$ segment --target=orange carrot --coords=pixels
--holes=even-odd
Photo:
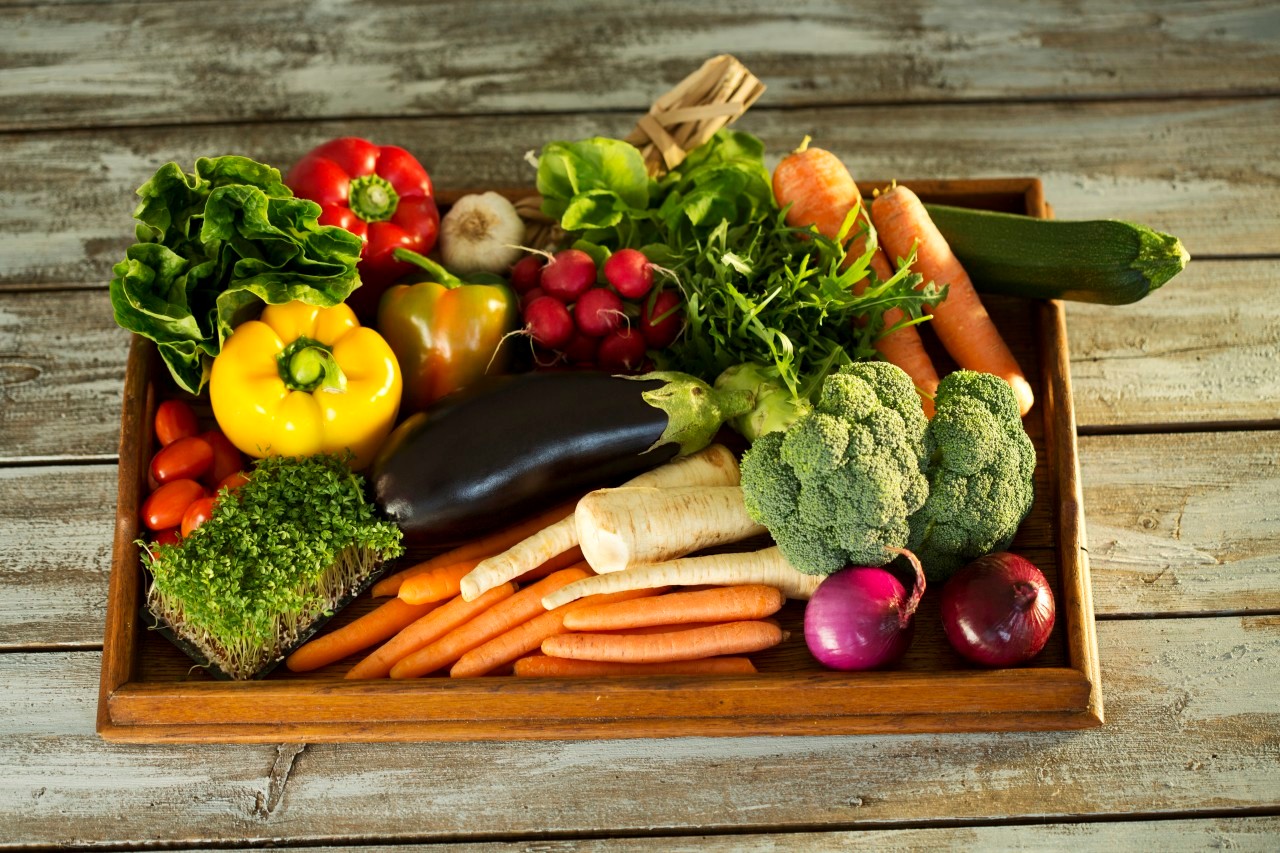
[[[546,611],[462,655],[450,670],[451,677],[470,677],[483,676],[540,648],[542,641],[548,637],[564,632],[563,619],[568,612],[581,607],[623,601],[665,593],[666,588],[646,590],[632,590],[583,598],[553,611]]]
[[[419,604],[440,601],[459,595],[461,579],[473,569],[482,558],[473,558],[451,565],[438,567],[427,572],[406,578],[399,588],[398,595],[399,599],[409,604]]]
[[[590,572],[584,567],[575,567],[562,570],[528,587],[398,661],[389,671],[392,679],[414,678],[431,673],[458,660],[462,655],[544,612],[541,602],[542,597],[574,581],[587,577]]]
[[[304,644],[286,658],[285,665],[290,671],[301,672],[310,671],[322,667],[388,639],[436,607],[435,603],[411,605],[397,599],[393,599],[346,625]]]
[[[639,634],[572,633],[553,636],[544,640],[541,649],[544,654],[557,657],[610,662],[651,663],[687,660],[730,654],[739,654],[759,651],[776,645],[786,638],[779,625],[764,621],[738,621],[667,633]]]
[[[807,136],[799,148],[781,161],[773,173],[773,189],[779,206],[791,205],[786,216],[786,222],[794,227],[815,226],[820,234],[835,240],[849,212],[861,203],[861,194],[849,171],[835,155],[823,149],[809,147]],[[933,414],[932,397],[936,392],[939,379],[916,328],[908,326],[881,337],[873,344],[885,360],[903,369],[921,392],[922,405],[927,417]],[[882,251],[877,249],[871,260],[871,267],[881,282],[887,280],[894,274]],[[849,243],[846,264],[851,263],[865,253],[866,235],[857,235]],[[905,318],[901,309],[891,308],[883,313],[884,329],[890,329]],[[861,294],[869,284],[869,277],[854,285],[854,293]],[[861,221],[867,221],[865,207],[859,214]]]
[[[878,197],[872,204],[872,218],[886,250],[896,257],[906,258],[916,244],[916,262],[913,269],[921,274],[926,282],[949,286],[948,295],[940,304],[932,308],[933,318],[932,325],[948,352],[960,367],[997,375],[1009,382],[1017,396],[1022,414],[1026,414],[1034,403],[1034,394],[1020,366],[988,315],[968,275],[929,216],[918,196],[905,186],[896,186]]]
[[[355,666],[346,675],[347,679],[385,678],[401,659],[426,646],[471,620],[481,613],[515,593],[514,583],[505,583],[488,591],[473,601],[467,602],[458,596],[409,625]]]
[[[407,578],[427,572],[439,567],[453,565],[468,559],[490,557],[500,553],[551,524],[573,514],[578,498],[574,499],[521,522],[470,542],[382,579],[374,586],[372,594],[376,597],[397,595],[402,582]]]
[[[518,576],[515,581],[523,584],[535,580],[539,580],[565,568],[585,562],[580,546],[574,547],[558,555],[552,557],[542,564]],[[590,574],[594,574],[593,570]]]
[[[684,591],[629,601],[596,604],[575,609],[564,616],[564,628],[573,631],[612,631],[653,626],[706,622],[725,622],[761,619],[777,612],[786,600],[777,588],[761,585],[748,584],[701,591]]]
[[[577,660],[537,654],[521,658],[514,663],[514,675],[521,677],[588,677],[611,676],[737,674],[753,674],[757,670],[747,657],[716,657],[660,663],[617,663]]]

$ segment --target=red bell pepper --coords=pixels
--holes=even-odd
[[[319,223],[341,226],[364,240],[359,268],[362,283],[346,301],[363,321],[373,320],[382,293],[391,283],[414,268],[393,258],[395,248],[404,248],[426,255],[436,244],[440,219],[430,177],[418,161],[404,149],[393,146],[378,146],[361,138],[345,137],[322,144],[303,157],[286,176],[285,182],[297,196],[317,202],[323,208]]]

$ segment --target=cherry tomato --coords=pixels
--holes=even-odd
[[[178,528],[169,528],[158,532],[153,536],[152,541],[154,545],[176,545],[180,544],[182,536]]]
[[[181,524],[181,533],[184,538],[210,518],[213,512],[216,499],[212,497],[204,497],[193,502],[187,509],[183,516]]]
[[[240,452],[220,430],[214,429],[203,434],[199,437],[209,444],[213,452],[213,459],[212,464],[203,480],[208,485],[215,486],[242,469],[244,462]]]
[[[248,475],[242,471],[236,471],[219,482],[214,489],[215,494],[220,491],[225,487],[230,491],[234,491],[249,481]]]
[[[149,529],[158,531],[179,526],[188,507],[193,503],[206,495],[204,487],[193,479],[178,479],[162,485],[145,500],[141,509],[141,518]]]
[[[162,484],[180,479],[199,479],[209,471],[215,460],[214,451],[208,442],[198,437],[188,437],[179,439],[164,447],[153,457],[150,468],[150,475],[157,483]]]
[[[167,400],[158,406],[155,418],[155,436],[162,446],[167,446],[180,439],[198,435],[199,427],[195,413],[186,403],[176,400]]]

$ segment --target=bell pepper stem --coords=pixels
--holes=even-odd
[[[465,285],[464,281],[447,271],[444,267],[427,257],[411,250],[403,248],[396,248],[393,252],[393,257],[399,261],[415,265],[426,271],[433,276],[436,282],[448,289],[452,289]]]
[[[349,193],[349,207],[355,215],[365,222],[376,222],[390,220],[397,209],[399,198],[391,183],[380,176],[371,174],[351,179]]]
[[[319,390],[340,392],[346,389],[346,378],[328,346],[307,337],[299,337],[283,349],[277,357],[278,371],[286,386],[291,390],[310,393]]]

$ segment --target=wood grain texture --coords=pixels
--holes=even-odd
[[[1280,460],[1280,434],[1275,431],[1083,437],[1082,459],[1090,557],[1094,580],[1094,602],[1098,614],[1131,615],[1183,612],[1280,611]]]
[[[658,740],[652,741],[395,745],[121,746],[103,743],[92,733],[99,655],[91,652],[1,655],[0,678],[0,826],[15,828],[17,843],[40,843],[78,838],[179,842],[194,846],[217,840],[432,840],[613,832],[772,830],[836,823],[846,828],[986,819],[1015,815],[1052,821],[1087,815],[1226,813],[1235,810],[1274,808],[1280,800],[1276,763],[1280,747],[1280,618],[1225,618],[1103,622],[1099,628],[1108,710],[1108,726],[1093,731],[1039,734]],[[612,792],[607,810],[599,805],[602,791]]]
[[[96,465],[26,468],[0,468],[0,586],[6,593],[0,597],[0,648],[76,646],[101,643],[106,604],[106,582],[111,564],[111,530],[116,502],[116,465]]]
[[[1280,126],[1280,99],[1247,100],[1054,104],[994,104],[771,111],[754,108],[736,126],[761,136],[774,162],[806,135],[844,158],[856,176],[907,179],[1039,176],[1059,219],[1115,218],[1133,220],[1179,236],[1193,256],[1280,254],[1280,173],[1270,140],[1258,128]],[[0,286],[106,284],[133,237],[134,191],[167,160],[191,169],[197,156],[238,152],[286,169],[313,146],[337,135],[359,135],[402,145],[422,159],[439,187],[532,185],[534,172],[523,155],[551,140],[626,134],[639,113],[593,115],[495,116],[469,118],[248,124],[23,134],[9,137],[0,148]]]
[[[130,335],[115,324],[106,291],[68,291],[34,294],[0,293],[0,460],[61,460],[94,457],[110,460],[117,452],[125,360]]]
[[[1273,298],[1280,268],[1274,261],[1193,263],[1182,274],[1138,304],[1114,307],[1075,303],[1068,306],[1073,379],[1079,424],[1092,426],[1191,423],[1215,420],[1276,421],[1280,415],[1280,308]]]
[[[757,851],[761,853],[872,851],[879,853],[910,853],[923,850],[1049,850],[1070,849],[1076,853],[1113,853],[1121,849],[1158,850],[1173,853],[1219,849],[1273,853],[1280,834],[1280,818],[1270,817],[1188,820],[1130,821],[1028,825],[755,834],[668,836],[546,841],[478,842],[449,845],[450,853],[503,853],[507,851],[538,851],[542,853],[614,853],[618,851],[677,853]],[[391,846],[361,845],[362,853],[401,853],[439,850],[436,846],[401,844]],[[320,847],[295,847],[295,853],[319,853]]]
[[[876,7],[811,0],[781,6],[762,0],[704,5],[695,14],[675,0],[646,3],[459,2],[412,6],[347,2],[269,5],[238,1],[229,3],[44,5],[0,10],[0,27],[13,34],[0,53],[0,129],[244,120],[610,109],[640,111],[709,56],[730,49],[768,85],[768,105],[785,106],[1012,98],[1081,98],[1276,93],[1280,76],[1280,18],[1265,0],[1151,5],[1139,2],[1045,0],[983,11],[961,0],[921,0]]]

